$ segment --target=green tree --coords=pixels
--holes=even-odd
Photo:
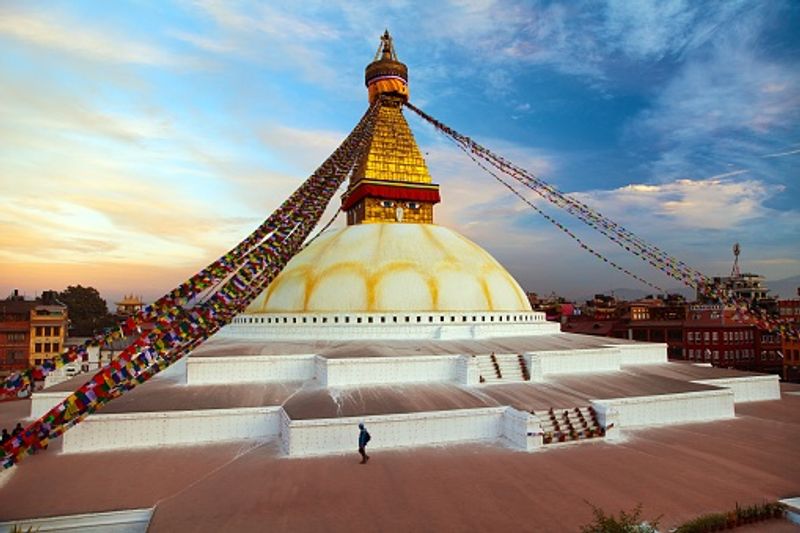
[[[109,313],[106,303],[94,287],[70,286],[58,294],[58,300],[67,306],[70,320],[70,335],[77,336],[91,336],[96,330],[114,325],[114,319]]]

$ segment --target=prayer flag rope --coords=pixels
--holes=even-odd
[[[482,169],[488,173],[520,199],[544,218],[575,241],[580,247],[604,262],[634,279],[662,293],[666,292],[664,289],[644,279],[613,261],[603,256],[562,224],[547,214],[513,187],[504,179],[483,164],[460,144],[456,143],[459,148]]]
[[[287,211],[289,216],[274,218],[268,237],[261,239],[245,253],[236,252],[236,260],[226,261],[237,268],[224,269],[229,273],[221,287],[192,308],[177,304],[167,306],[154,318],[155,326],[149,333],[140,336],[116,358],[77,390],[5,444],[0,460],[5,468],[11,467],[27,455],[47,446],[50,439],[60,435],[116,397],[146,381],[176,361],[232,320],[276,277],[301,246],[318,222],[336,190],[352,172],[368,146],[381,102],[379,98],[368,110],[354,130],[337,149],[290,198],[293,203]]]
[[[13,373],[0,383],[0,398],[16,397],[22,391],[31,387],[35,381],[43,380],[49,373],[67,364],[82,360],[91,346],[101,346],[136,333],[141,333],[140,325],[156,320],[170,308],[179,305],[185,305],[221,283],[234,271],[240,267],[244,258],[253,249],[287,222],[301,220],[304,214],[298,211],[299,199],[327,193],[331,186],[324,178],[308,179],[288,198],[252,233],[235,247],[165,295],[122,322],[116,327],[107,329],[81,345],[70,347],[56,357],[45,360],[42,364],[32,366],[24,371]]]
[[[664,273],[710,298],[734,307],[736,317],[743,321],[750,322],[764,329],[794,337],[798,337],[798,332],[767,316],[762,309],[756,317],[748,308],[748,303],[736,299],[727,293],[710,278],[637,236],[629,230],[602,215],[597,211],[577,200],[561,192],[553,186],[475,142],[470,138],[457,132],[407,101],[406,106],[435,128],[450,138],[475,161],[479,158],[503,173],[513,178],[556,206],[563,209],[623,248]],[[605,262],[613,265],[613,261],[582,245],[586,249]],[[556,222],[551,221],[573,238],[577,239],[572,233]],[[531,202],[526,202],[540,212]],[[614,267],[628,273],[625,269]]]

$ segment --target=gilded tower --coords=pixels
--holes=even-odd
[[[383,99],[369,148],[351,178],[349,189],[344,195],[342,208],[347,214],[347,225],[367,223],[433,223],[433,206],[440,201],[439,185],[433,184],[425,162],[401,110],[403,103],[409,99],[407,66],[398,60],[388,29],[382,37],[374,60],[366,67],[365,78],[370,104],[377,98]]]

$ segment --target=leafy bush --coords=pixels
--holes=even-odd
[[[705,533],[723,530],[754,522],[782,517],[786,507],[778,502],[766,502],[746,507],[741,507],[737,504],[735,510],[725,513],[714,513],[703,515],[683,524],[675,529],[675,533]]]
[[[581,533],[658,533],[658,523],[661,517],[660,516],[649,523],[642,520],[642,504],[640,503],[629,512],[621,510],[618,517],[612,514],[608,515],[601,509],[591,504],[593,510],[594,520],[589,524],[582,526]]]

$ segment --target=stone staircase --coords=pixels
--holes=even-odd
[[[477,361],[480,378],[480,383],[488,384],[497,383],[518,382],[529,381],[530,378],[526,362],[523,356],[518,354],[493,354],[486,355],[477,355],[473,356]]]
[[[587,407],[577,407],[570,409],[561,409],[557,410],[552,408],[548,411],[531,412],[538,417],[543,435],[543,445],[587,440],[605,436],[605,429],[599,424],[596,412],[592,406]]]

